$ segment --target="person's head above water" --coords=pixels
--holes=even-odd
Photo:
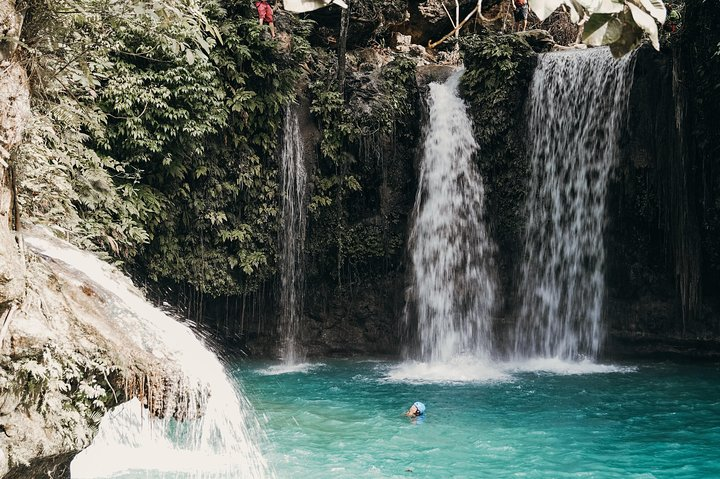
[[[410,408],[406,413],[407,417],[408,416],[414,417],[423,415],[425,412],[426,406],[421,402],[418,401],[413,403],[413,404]]]

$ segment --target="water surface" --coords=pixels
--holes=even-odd
[[[347,360],[310,365],[286,372],[271,368],[272,363],[244,362],[237,365],[234,375],[241,380],[267,434],[270,444],[265,456],[279,478],[356,478],[360,477],[465,478],[688,478],[720,477],[720,396],[720,365],[659,363],[605,367],[576,365],[540,367],[554,371],[531,370],[532,364],[501,366],[502,374],[480,376],[497,378],[470,383],[395,379],[405,366],[387,362]],[[417,399],[428,405],[425,421],[412,421],[401,414]]]

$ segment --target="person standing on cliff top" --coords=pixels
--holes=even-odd
[[[510,0],[512,3],[514,9],[515,31],[520,31],[520,24],[522,21],[522,31],[525,31],[527,27],[527,22],[529,11],[527,0]]]
[[[275,31],[273,19],[273,11],[267,0],[259,0],[254,3],[258,12],[259,20],[259,24],[262,25],[266,23],[270,26],[270,30],[272,38],[275,38]]]

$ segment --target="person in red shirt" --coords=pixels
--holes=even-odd
[[[275,38],[275,31],[273,19],[273,11],[267,0],[259,0],[254,3],[258,11],[260,25],[263,25],[263,23],[267,23],[270,27],[271,34],[272,38]]]
[[[511,0],[514,9],[515,31],[520,31],[520,25],[522,21],[522,31],[525,31],[527,27],[527,21],[529,12],[529,8],[526,0]]]

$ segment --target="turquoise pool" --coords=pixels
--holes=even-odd
[[[577,478],[720,478],[720,364],[645,363],[603,367],[568,365],[497,365],[495,374],[480,374],[474,382],[443,381],[437,371],[428,370],[428,379],[423,377],[423,365],[406,365],[390,362],[345,360],[305,365],[288,371],[269,363],[243,361],[232,369],[254,407],[267,436],[265,455],[278,478]],[[417,399],[428,405],[424,421],[412,421],[401,414]]]

